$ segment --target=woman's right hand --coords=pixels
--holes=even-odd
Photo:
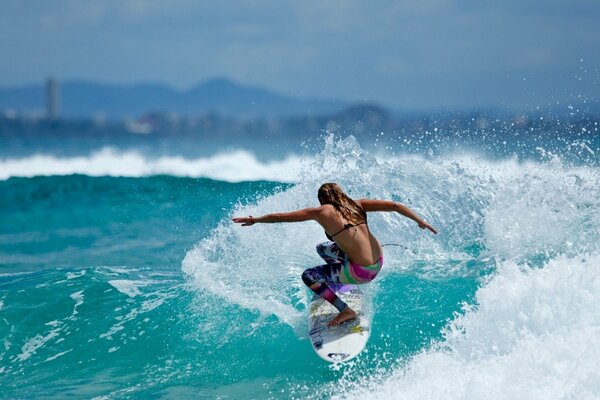
[[[232,218],[232,221],[235,223],[239,223],[243,225],[241,226],[250,226],[256,223],[255,219],[251,216],[247,216],[249,217],[240,217]]]
[[[427,229],[431,231],[432,233],[437,234],[437,230],[432,227],[432,226],[425,222],[425,221],[422,220],[418,222],[419,227],[422,229]]]

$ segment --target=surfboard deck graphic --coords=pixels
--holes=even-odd
[[[358,314],[357,318],[333,327],[328,327],[327,323],[339,313],[332,305],[318,296],[314,295],[310,305],[309,314],[309,338],[316,353],[324,360],[334,363],[348,361],[357,356],[364,349],[370,334],[370,322],[364,312],[363,303],[363,294],[359,287],[355,285],[330,286],[344,302]]]

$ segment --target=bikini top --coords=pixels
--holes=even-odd
[[[345,230],[354,227],[361,225],[366,224],[366,222],[363,222],[358,224],[353,224],[349,223],[345,224],[343,228],[334,234],[333,235],[329,235],[325,230],[325,234],[329,241],[334,241],[333,237],[334,237]]]

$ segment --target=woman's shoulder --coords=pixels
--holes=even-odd
[[[336,211],[334,206],[330,204],[324,204],[319,207],[319,208],[322,212],[327,213],[333,213]]]
[[[333,205],[329,204],[324,204],[319,207],[321,216],[326,219],[330,219],[334,218],[337,219],[337,213],[336,209]]]
[[[366,208],[367,208],[370,201],[370,199],[366,198],[362,198],[360,199],[353,199],[354,202],[361,208],[366,211],[367,211]]]

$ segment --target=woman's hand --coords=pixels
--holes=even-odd
[[[255,219],[251,216],[247,216],[249,217],[240,217],[232,218],[232,221],[235,223],[241,223],[243,227],[244,226],[250,226],[256,223]]]
[[[432,233],[437,234],[437,230],[435,229],[427,223],[424,221],[422,220],[418,222],[419,227],[422,229],[427,229],[431,231]]]

